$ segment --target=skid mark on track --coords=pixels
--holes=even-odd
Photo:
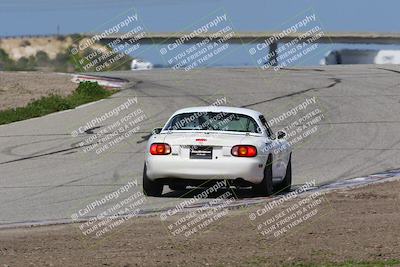
[[[400,71],[391,69],[381,68],[376,68],[378,69],[387,71],[396,73],[400,74]]]
[[[77,147],[72,147],[74,148],[68,148],[51,152],[40,154],[32,156],[24,157],[17,159],[7,161],[3,162],[0,162],[0,165],[2,165],[10,163],[22,161],[26,160],[33,159],[46,156],[63,153],[64,152],[69,152],[69,151],[77,149]]]
[[[333,80],[333,82],[326,86],[322,87],[310,88],[303,90],[280,96],[264,100],[248,104],[240,106],[243,108],[246,108],[257,105],[269,102],[280,99],[282,99],[309,92],[310,91],[317,91],[319,90],[331,88],[342,82],[342,80],[338,78],[330,78],[328,79]]]

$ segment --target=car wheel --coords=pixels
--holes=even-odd
[[[268,157],[268,158],[266,166],[264,170],[264,175],[263,179],[261,183],[253,186],[253,190],[256,195],[261,196],[268,196],[272,194],[273,192],[273,183],[272,176],[273,178],[272,171],[272,157],[271,153]]]
[[[173,185],[169,185],[169,188],[174,191],[181,191],[186,189],[186,186],[184,185],[179,185],[175,184]]]
[[[279,185],[278,191],[287,192],[289,192],[291,188],[292,180],[292,174],[291,159],[291,155],[293,154],[290,154],[288,163],[285,176],[283,180]]]
[[[163,184],[161,184],[155,181],[150,180],[147,176],[147,169],[146,165],[144,165],[143,176],[143,193],[147,196],[152,196],[157,197],[161,196],[163,189]]]

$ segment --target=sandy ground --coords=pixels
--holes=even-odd
[[[28,56],[35,56],[37,52],[42,51],[46,52],[50,59],[54,59],[57,55],[57,54],[65,52],[73,43],[73,39],[70,37],[68,37],[61,39],[54,37],[45,37],[41,38],[14,38],[4,39],[0,40],[0,48],[4,50],[12,59],[17,60],[22,57],[30,58]]]
[[[257,225],[260,219],[272,218],[271,212],[268,217],[262,216],[251,222],[248,214],[255,214],[272,201],[270,199],[260,205],[232,210],[224,217],[198,232],[188,238],[182,235],[172,236],[166,226],[170,221],[161,222],[159,216],[133,218],[117,227],[112,234],[97,239],[85,237],[76,225],[62,225],[0,230],[0,266],[85,266],[284,266],[300,263],[335,263],[351,261],[369,261],[384,262],[388,260],[400,260],[400,196],[399,191],[400,181],[392,181],[356,189],[332,192],[314,199],[323,200],[316,207],[318,213],[279,236],[261,234]],[[310,194],[307,198],[296,198],[283,203],[273,210],[275,215],[284,211],[305,199],[312,199]]]
[[[33,99],[37,99],[50,94],[69,95],[78,86],[70,81],[71,77],[69,75],[65,75],[54,73],[30,72],[0,72],[0,110],[24,106]]]

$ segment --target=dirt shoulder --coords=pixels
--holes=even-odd
[[[338,263],[353,261],[377,262],[376,265],[353,265],[362,266],[389,266],[389,260],[395,260],[391,266],[400,266],[400,196],[399,192],[400,181],[392,181],[356,189],[336,191],[322,196],[323,201],[316,205],[318,212],[276,238],[273,231],[268,235],[261,234],[255,221],[249,220],[249,214],[259,214],[270,201],[260,205],[232,210],[225,217],[187,238],[182,235],[175,237],[168,231],[165,222],[161,222],[159,217],[133,218],[120,227],[116,232],[106,238],[95,241],[85,238],[76,226],[66,225],[0,230],[0,266],[26,266],[30,264],[38,266],[284,266],[301,263],[305,264]],[[303,197],[286,201],[274,208],[275,215],[299,203]]]
[[[71,93],[76,89],[77,85],[71,82],[71,77],[68,75],[54,73],[32,72],[0,72],[0,110],[24,106],[34,99],[51,94],[55,94],[65,96]]]

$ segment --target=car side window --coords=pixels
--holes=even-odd
[[[259,118],[267,133],[268,137],[272,138],[270,139],[275,139],[275,137],[272,130],[268,124],[268,123],[264,116],[260,115]]]

